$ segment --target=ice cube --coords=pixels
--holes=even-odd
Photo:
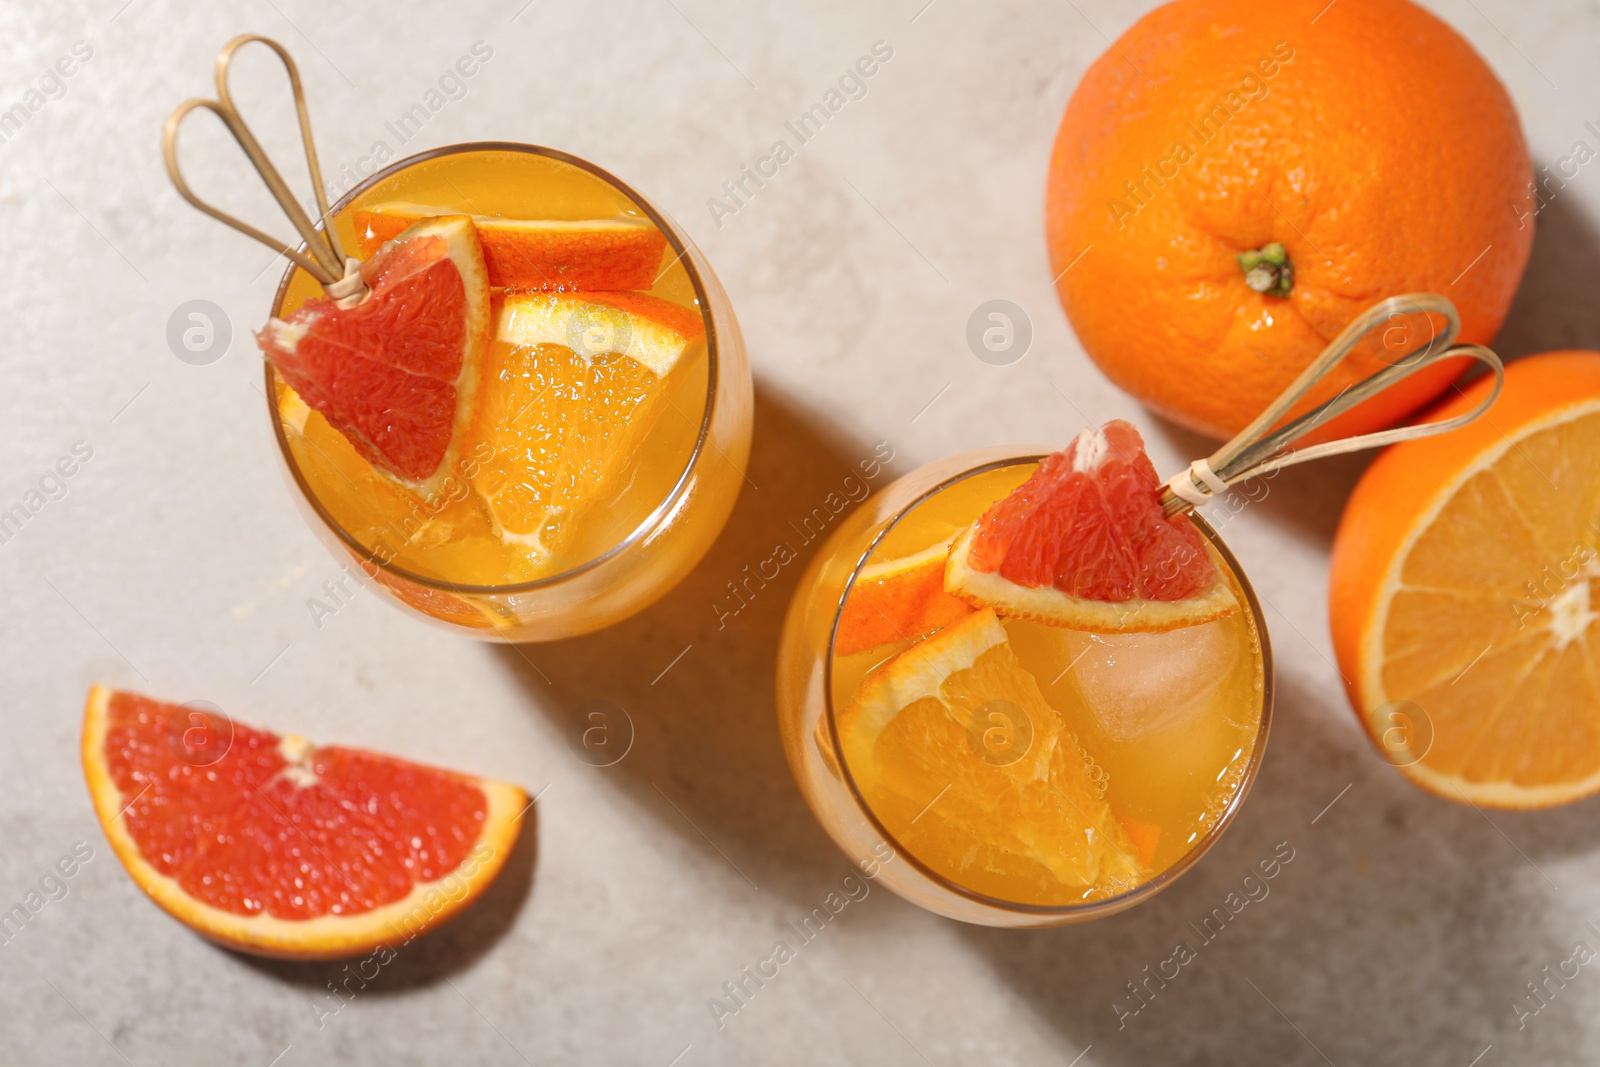
[[[1073,665],[1069,671],[1085,703],[1105,731],[1114,739],[1128,741],[1179,726],[1208,709],[1221,685],[1233,669],[1241,650],[1227,619],[1160,633],[1098,634],[1068,632],[1066,646]]]

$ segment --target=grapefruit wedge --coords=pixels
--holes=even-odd
[[[313,299],[285,319],[271,319],[256,340],[282,380],[345,436],[365,460],[428,499],[439,494],[458,465],[461,443],[472,422],[490,321],[489,287],[480,242],[468,215],[429,218],[410,227],[359,268],[371,291],[357,306],[342,309],[329,299]]]
[[[329,959],[365,953],[382,944],[393,949],[454,915],[478,896],[499,873],[515,844],[528,798],[519,788],[356,749],[321,746],[234,722],[217,713],[94,686],[87,697],[81,756],[96,814],[114,850],[134,881],[164,910],[199,933],[236,950],[263,956],[299,959]]]
[[[625,217],[582,220],[526,220],[474,214],[472,218],[481,239],[490,284],[497,287],[543,290],[647,290],[653,287],[666,245],[665,235],[645,218]],[[449,213],[442,209],[408,202],[392,202],[352,213],[361,252],[369,257],[388,241],[425,218]]]
[[[1098,430],[1085,429],[1067,448],[1045,458],[1031,477],[955,538],[945,576],[946,590],[978,606],[992,608],[1003,616],[1096,633],[1164,631],[1211,621],[1238,610],[1238,602],[1213,559],[1198,528],[1184,516],[1165,516],[1158,498],[1162,487],[1136,428],[1123,420],[1113,420]]]

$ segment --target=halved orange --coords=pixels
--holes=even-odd
[[[946,590],[977,605],[994,608],[1000,615],[1097,633],[1161,631],[1212,621],[1238,610],[1238,604],[1197,527],[1186,517],[1164,515],[1159,499],[1161,486],[1136,428],[1123,420],[1113,420],[1098,430],[1085,429],[1066,449],[1046,457],[1028,480],[996,504],[954,540],[946,576]]]
[[[844,758],[862,794],[882,822],[925,863],[958,884],[1013,900],[1019,885],[1031,886],[1036,903],[1068,903],[1133,887],[1144,876],[1136,848],[1097,789],[1080,743],[1011,650],[1006,630],[991,609],[981,609],[957,620],[871,672],[837,721]]]
[[[326,298],[312,299],[285,319],[271,319],[256,340],[282,380],[347,438],[366,460],[426,498],[437,495],[457,469],[463,438],[473,419],[480,376],[480,361],[490,327],[490,299],[481,246],[469,216],[450,215],[418,222],[359,268],[371,291],[359,304],[345,309]]]
[[[473,219],[482,241],[490,285],[498,287],[546,290],[649,290],[661,266],[666,237],[646,218],[632,217],[580,220],[526,220],[474,214]],[[391,202],[352,213],[362,255],[369,256],[419,219],[451,213],[444,209],[405,202]]]
[[[364,953],[382,944],[395,948],[453,916],[481,894],[499,873],[515,844],[528,800],[522,789],[356,749],[312,746],[302,738],[276,735],[198,708],[164,703],[94,685],[86,703],[82,743],[83,766],[96,814],[115,852],[138,886],[178,921],[231,948],[261,956],[323,960]]]
[[[921,637],[975,610],[971,604],[944,591],[944,578],[950,545],[947,541],[908,556],[864,565],[848,592],[835,638],[834,654],[848,656],[895,642]]]
[[[1523,358],[1507,367],[1503,394],[1483,418],[1453,433],[1392,446],[1373,462],[1347,504],[1334,544],[1330,578],[1330,625],[1338,661],[1359,719],[1392,762],[1415,783],[1450,800],[1507,808],[1537,808],[1570,802],[1600,791],[1600,600],[1600,353],[1568,351]],[[1470,410],[1485,398],[1492,382],[1482,379],[1428,416],[1438,420]]]
[[[643,293],[539,293],[507,291],[498,302],[496,337],[485,363],[486,390],[471,440],[485,458],[470,479],[487,503],[501,538],[522,545],[537,562],[557,554],[573,539],[576,521],[622,489],[650,429],[668,408],[671,385],[688,362],[688,353],[704,336],[704,320],[694,311]]]

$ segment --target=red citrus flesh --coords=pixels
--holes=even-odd
[[[416,484],[435,478],[471,413],[462,411],[475,395],[478,355],[486,341],[488,288],[478,241],[465,215],[427,222],[389,245],[359,268],[371,291],[361,303],[346,309],[325,298],[312,299],[286,319],[274,319],[256,338],[281,378],[346,437],[372,465]]]
[[[483,830],[487,812],[486,793],[473,778],[365,751],[338,747],[305,748],[302,756],[273,733],[123,691],[110,695],[104,751],[113,783],[130,802],[122,819],[145,860],[198,901],[242,917],[263,914],[286,920],[357,915],[405,898],[417,884],[436,881],[462,865]],[[207,765],[203,747],[186,752],[185,735],[227,748],[223,757]]]
[[[1164,516],[1159,500],[1161,485],[1137,429],[1123,420],[1112,420],[1097,433],[1086,430],[1065,449],[1047,457],[1028,480],[977,520],[969,561],[975,570],[999,574],[1013,583],[1030,588],[1052,587],[1072,596],[1094,601],[1121,602],[1132,600],[1177,601],[1196,596],[1214,584],[1219,577],[1198,530],[1188,519]]]

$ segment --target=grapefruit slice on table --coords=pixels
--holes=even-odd
[[[470,480],[488,505],[501,538],[523,545],[537,559],[559,553],[573,539],[576,522],[590,509],[612,498],[625,484],[649,430],[670,408],[669,392],[688,363],[687,353],[704,338],[705,326],[699,312],[643,293],[563,293],[507,292],[497,302],[495,339],[486,361],[485,380],[494,384],[486,393],[472,438],[480,453],[489,455]],[[699,422],[699,407],[689,416]]]
[[[356,749],[312,746],[302,738],[275,735],[210,712],[95,686],[88,693],[81,756],[96,814],[115,852],[137,884],[163,909],[201,934],[244,953],[296,959],[324,959],[361,954],[383,943],[393,948],[451,917],[478,896],[499,873],[517,838],[528,797],[519,788]]]
[[[1062,716],[1047,703],[1037,683],[1012,652],[1006,631],[992,610],[982,608],[950,624],[871,672],[838,722],[844,758],[869,805],[893,834],[899,835],[922,860],[956,882],[982,891],[987,880],[998,876],[1033,880],[1045,896],[1059,896],[1062,887],[1129,888],[1143,876],[1136,848],[1091,779],[1088,762]],[[1061,901],[1080,899],[1076,890]]]
[[[581,220],[525,220],[473,214],[472,218],[482,242],[490,285],[498,287],[544,290],[648,290],[654,286],[667,242],[665,235],[646,218],[627,217]],[[381,246],[421,219],[449,213],[443,209],[396,201],[352,213],[362,255],[372,256]]]
[[[283,381],[341,432],[365,459],[424,497],[436,497],[457,467],[463,438],[472,420],[490,322],[490,300],[481,247],[470,217],[454,214],[417,223],[359,268],[371,292],[356,306],[343,309],[324,297],[311,300],[285,319],[272,319],[257,336],[257,342]]]
[[[944,578],[950,545],[947,541],[906,557],[870,563],[863,567],[850,588],[841,616],[834,644],[835,655],[847,656],[899,641],[921,637],[975,610],[971,604],[944,591]]]
[[[1136,428],[1123,420],[1113,420],[1097,431],[1086,429],[1064,450],[1047,456],[1029,478],[955,538],[946,575],[947,591],[1006,616],[1095,633],[1164,631],[1211,621],[1238,610],[1238,602],[1213,559],[1198,528],[1184,516],[1165,516],[1158,498],[1162,487]]]
[[[1451,433],[1392,446],[1375,459],[1350,497],[1334,541],[1330,572],[1330,630],[1351,703],[1382,753],[1415,783],[1449,800],[1521,810],[1569,803],[1600,791],[1600,541],[1600,352],[1567,351],[1530,356],[1507,365],[1502,393],[1485,417]],[[1438,420],[1467,411],[1483,401],[1493,382],[1484,377],[1430,414]]]

